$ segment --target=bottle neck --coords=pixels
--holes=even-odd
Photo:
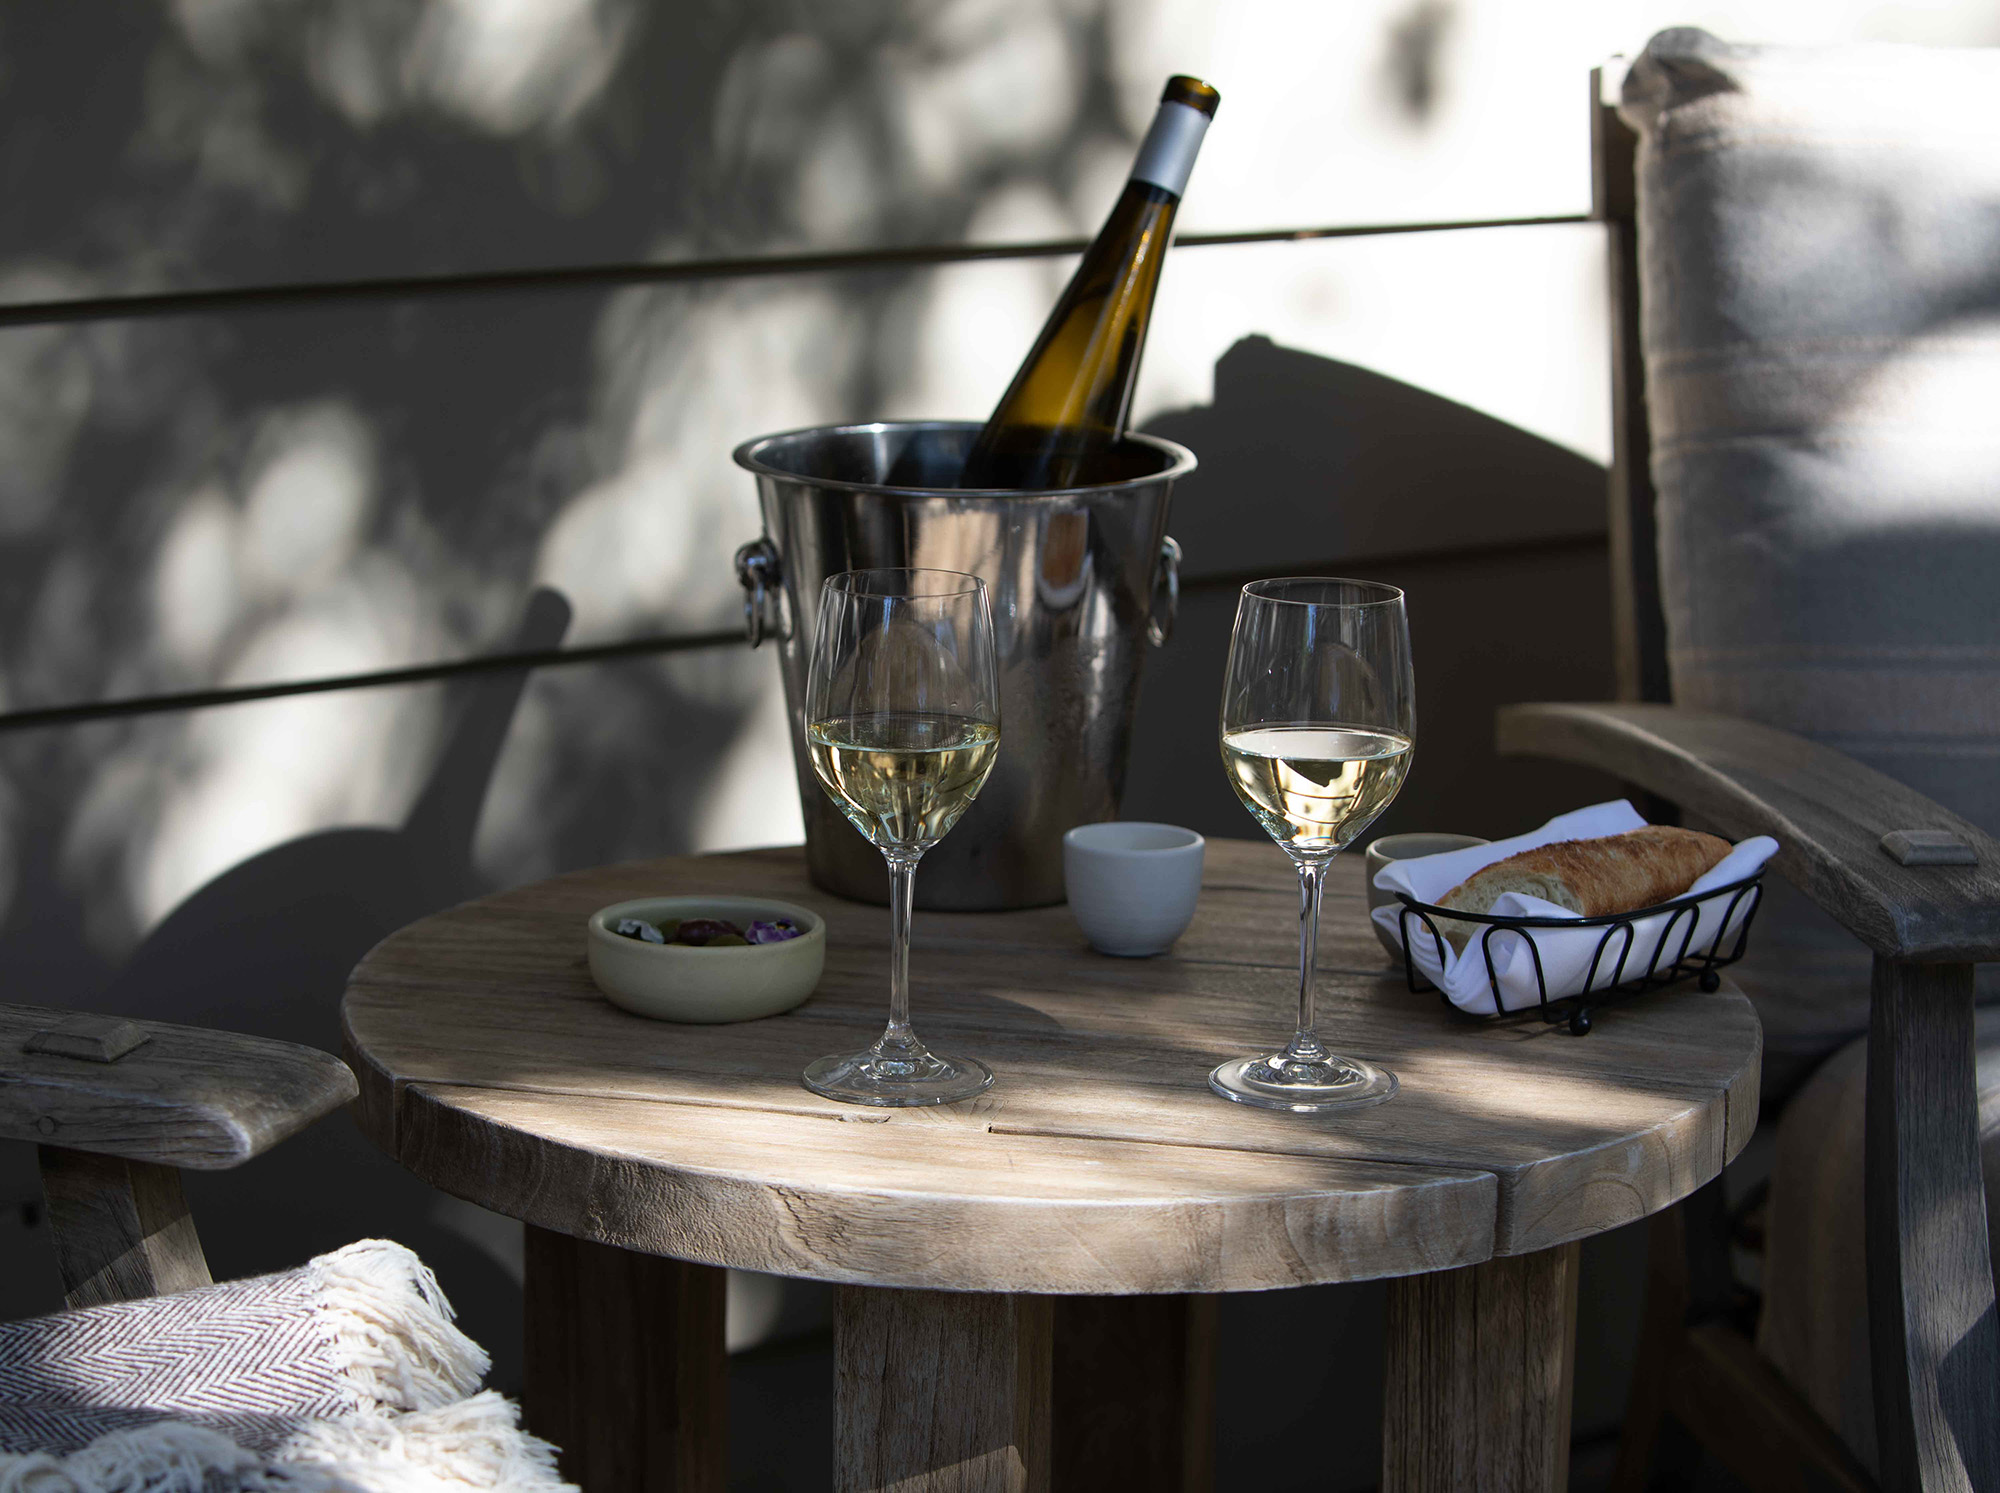
[[[1178,199],[1183,195],[1209,122],[1208,114],[1186,104],[1169,101],[1161,104],[1140,149],[1131,174],[1131,179],[1160,187]]]

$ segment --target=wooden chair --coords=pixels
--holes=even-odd
[[[52,1082],[64,1075],[114,1109],[128,1101],[168,1138],[127,1156],[118,1186],[185,1216],[176,1168],[233,1169],[354,1096],[353,1082],[337,1060],[316,1049],[339,1042],[338,1002],[347,972],[369,947],[407,922],[476,893],[482,885],[470,862],[474,831],[530,670],[520,665],[464,673],[448,687],[447,734],[401,827],[344,824],[273,845],[216,876],[169,912],[92,1001],[108,1017],[129,1017],[139,1031],[173,1031],[186,1072],[160,1071],[161,1038],[109,1065],[38,1055],[36,1071]],[[379,1153],[349,1124],[302,1136],[282,1167],[253,1169],[207,1191],[207,1208],[237,1215],[230,1256],[265,1270],[298,1263],[366,1233],[396,1238],[448,1273],[462,1326],[490,1346],[519,1321],[519,1284],[497,1268],[462,1269],[471,1248],[434,1214],[435,1193],[400,1173],[384,1187]],[[14,1126],[0,1136],[42,1141],[41,1172],[60,1256],[72,1255],[57,1194],[109,1186],[109,1159],[53,1154],[105,1149]],[[496,650],[502,656],[541,653],[560,645],[572,612],[561,594],[538,586],[527,597],[513,632]],[[205,1160],[173,1149],[172,1138],[185,1132],[237,1137]],[[21,1035],[0,1039],[0,1082],[20,1083]],[[195,1107],[202,1118],[177,1120],[159,1110],[169,1098]],[[160,1292],[208,1280],[204,1265],[193,1276],[171,1272]],[[61,1111],[33,1111],[25,1121],[67,1122]],[[28,1018],[47,1028],[69,1014],[50,1010]],[[163,1240],[152,1247],[163,1265],[175,1256]],[[163,1164],[155,1174],[132,1168],[145,1161]],[[67,1291],[94,1272],[68,1278]],[[155,1027],[153,1017],[185,1024]]]
[[[2000,1358],[1975,1107],[1973,964],[2000,959],[2000,843],[1927,797],[1831,748],[1747,720],[1677,708],[1669,700],[1640,321],[1633,135],[1601,96],[1602,78],[1592,75],[1595,215],[1609,226],[1613,296],[1614,451],[1609,518],[1621,704],[1526,704],[1501,711],[1499,749],[1603,769],[1730,837],[1773,834],[1783,847],[1772,868],[1833,916],[1873,954],[1866,1098],[1865,1186],[1868,1305],[1881,1483],[1889,1489],[2000,1488]],[[1712,1192],[1655,1218],[1649,1306],[1618,1485],[1642,1488],[1661,1420],[1671,1416],[1753,1488],[1873,1487],[1866,1470],[1728,1317],[1726,1249]],[[1975,864],[1926,864],[1901,834],[1944,831],[1973,852]]]
[[[66,1301],[73,1308],[139,1298],[210,1284],[210,1275],[183,1192],[180,1169],[219,1170],[239,1166],[355,1098],[358,1086],[344,1062],[324,1052],[285,1042],[169,1024],[101,1017],[28,1006],[0,1005],[0,1139],[36,1144],[50,1227]]]

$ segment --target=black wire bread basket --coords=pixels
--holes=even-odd
[[[1412,993],[1432,988],[1416,968],[1411,952],[1413,918],[1434,941],[1440,967],[1447,965],[1447,941],[1433,918],[1483,926],[1478,938],[1495,1009],[1487,1019],[1500,1019],[1533,1010],[1547,1023],[1566,1023],[1571,1035],[1583,1036],[1592,1028],[1592,1008],[1694,978],[1703,991],[1714,991],[1720,985],[1720,970],[1742,958],[1762,895],[1760,870],[1743,879],[1628,912],[1581,918],[1502,916],[1453,910],[1419,902],[1407,893],[1397,893],[1405,978]],[[1540,950],[1527,929],[1603,929],[1579,993],[1551,998]],[[1534,1002],[1507,1006],[1494,958],[1496,938],[1511,933],[1529,948],[1538,996]],[[1717,931],[1705,952],[1692,947],[1703,920],[1700,909],[1727,897]],[[1650,951],[1638,949],[1637,924],[1656,915],[1667,915]],[[1745,915],[1725,953],[1722,945],[1740,907]],[[1450,1007],[1450,997],[1439,989],[1440,998]],[[1598,986],[1600,973],[1609,973],[1602,987]]]

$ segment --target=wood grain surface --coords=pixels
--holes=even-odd
[[[1640,317],[1635,158],[1637,136],[1618,115],[1615,81],[1607,98],[1605,69],[1591,70],[1592,217],[1605,224],[1611,297],[1612,461],[1609,473],[1608,513],[1614,674],[1617,697],[1623,701],[1664,701],[1670,696],[1657,564],[1656,499],[1650,468],[1651,444]]]
[[[185,1198],[178,1170],[171,1167],[52,1146],[40,1146],[38,1159],[49,1225],[67,1305],[74,1308],[149,1297],[211,1284],[211,1278]]]
[[[727,1484],[727,1364],[724,1333],[725,1272],[712,1267],[642,1255],[531,1227],[525,1238],[525,1380],[523,1402],[527,1429],[557,1446],[562,1476],[590,1493],[722,1493]]]
[[[1334,1046],[1390,1066],[1403,1081],[1396,1100],[1355,1114],[1283,1115],[1223,1103],[1205,1085],[1215,1062],[1281,1042],[1295,993],[1296,884],[1288,862],[1269,843],[1210,841],[1202,906],[1172,954],[1134,962],[1091,954],[1064,907],[1003,914],[920,914],[915,925],[913,1020],[932,1045],[983,1057],[998,1075],[986,1096],[941,1110],[877,1111],[836,1104],[806,1092],[796,1076],[813,1057],[872,1041],[886,1014],[887,911],[836,899],[808,885],[798,849],[658,861],[582,872],[465,905],[410,926],[375,949],[353,975],[343,1010],[364,1128],[405,1165],[446,1190],[538,1225],[634,1250],[795,1276],[913,1288],[1105,1295],[1257,1289],[1441,1270],[1560,1244],[1656,1211],[1714,1175],[1745,1141],[1756,1117],[1760,1029],[1740,993],[1682,988],[1607,1011],[1581,1040],[1531,1019],[1495,1024],[1463,1017],[1403,987],[1365,925],[1359,857],[1335,863],[1321,938],[1321,1033]],[[594,909],[629,896],[704,892],[761,892],[809,906],[828,920],[827,974],[800,1010],[760,1022],[704,1027],[651,1022],[615,1010],[589,983],[582,926]]]
[[[354,1098],[355,1079],[336,1057],[305,1046],[241,1034],[146,1021],[132,1022],[148,1039],[113,1062],[22,1049],[35,1033],[59,1026],[72,1013],[40,1007],[0,1004],[0,1139],[28,1141],[173,1167],[223,1170],[243,1163]]]
[[[1383,1493],[1524,1493],[1565,1487],[1569,1455],[1579,1247],[1571,1244],[1528,1255],[1392,1282],[1387,1299]]]
[[[1877,958],[1874,967],[1866,1094],[1865,1209],[1870,1339],[1881,1483],[1888,1492],[2000,1489],[2000,1325],[1996,1317],[1978,1129],[1973,1122],[1980,1109],[1975,1067],[1973,970],[1967,965],[1915,965]]]
[[[836,1295],[834,1493],[1049,1493],[1052,1302],[1048,1297],[877,1289],[847,1285]]]
[[[1696,819],[1732,838],[1769,833],[1781,844],[1772,867],[1878,954],[1892,958],[1929,962],[2000,960],[2000,843],[1922,794],[1832,748],[1754,722],[1660,705],[1534,704],[1508,706],[1499,711],[1498,746],[1503,754],[1541,756],[1602,769],[1672,801]],[[1980,857],[1974,865],[1901,866],[1881,845],[1882,835],[1895,830],[1945,830],[1960,836]]]
[[[1211,1295],[1159,1295],[1054,1297],[1051,1451],[1053,1493],[1211,1493],[1216,1484],[1214,1439],[1218,1297]]]

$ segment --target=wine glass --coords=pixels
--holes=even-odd
[[[806,717],[810,759],[821,785],[853,825],[883,852],[891,876],[892,940],[889,1024],[870,1049],[823,1057],[803,1070],[806,1087],[835,1100],[892,1107],[940,1104],[971,1097],[992,1084],[992,1073],[978,1060],[931,1053],[917,1037],[909,1022],[908,960],[914,874],[921,856],[950,830],[978,794],[997,757],[1000,724],[995,643],[984,583],[972,575],[929,569],[873,569],[839,573],[825,580],[810,663]]]
[[[1225,1098],[1248,1105],[1305,1112],[1355,1107],[1387,1100],[1399,1087],[1395,1074],[1359,1059],[1330,1053],[1314,1031],[1313,980],[1323,876],[1334,855],[1359,835],[1393,800],[1411,764],[1414,733],[1414,684],[1403,592],[1391,586],[1343,579],[1291,578],[1255,582],[1243,588],[1231,643],[1220,718],[1221,752],[1232,787],[1246,807],[1294,862],[1301,882],[1298,1030],[1279,1052],[1224,1062],[1210,1073],[1210,1086]]]

